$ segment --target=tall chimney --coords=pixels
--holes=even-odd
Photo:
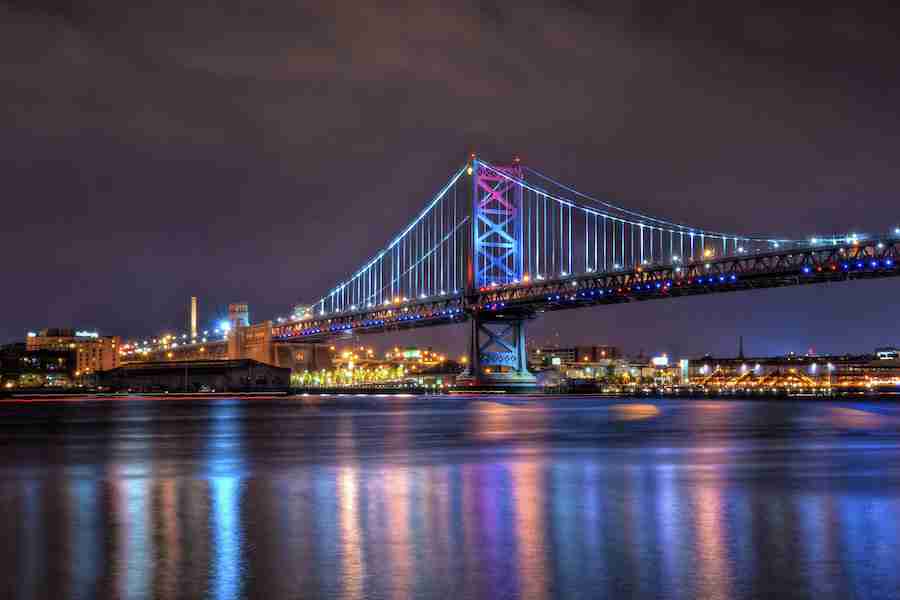
[[[192,295],[191,300],[191,312],[190,316],[191,332],[191,338],[193,339],[197,338],[198,330],[198,325],[197,327],[198,320],[197,297]]]

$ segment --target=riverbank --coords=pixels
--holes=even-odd
[[[900,392],[872,390],[855,390],[824,394],[773,392],[697,391],[665,392],[640,390],[631,392],[594,392],[541,389],[510,394],[500,391],[481,391],[462,388],[439,390],[420,388],[397,387],[393,388],[306,388],[264,392],[155,392],[151,393],[36,390],[8,392],[0,394],[0,402],[10,403],[21,402],[109,401],[147,399],[160,400],[236,398],[251,400],[309,396],[330,397],[363,396],[379,397],[392,396],[430,397],[477,396],[492,397],[507,396],[539,398],[558,398],[635,399],[650,400],[655,399],[716,400],[787,401],[843,401],[847,400],[874,401],[900,401]]]

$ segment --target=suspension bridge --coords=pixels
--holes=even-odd
[[[470,322],[469,367],[459,382],[473,387],[507,389],[533,386],[535,379],[526,367],[525,324],[542,312],[684,296],[899,275],[900,228],[881,235],[831,234],[789,239],[711,231],[642,214],[580,192],[515,160],[512,164],[497,165],[472,157],[386,246],[310,306],[309,312],[272,327],[273,340],[321,343],[343,336]]]

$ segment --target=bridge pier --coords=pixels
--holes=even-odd
[[[323,342],[280,342],[274,344],[275,366],[291,368],[294,372],[305,371],[311,372],[332,368],[332,362],[327,343]]]
[[[470,315],[471,328],[467,370],[456,380],[459,386],[474,390],[520,392],[536,389],[536,377],[527,369],[527,353],[525,343],[525,322],[533,316],[529,314],[499,314],[485,313],[475,309]]]

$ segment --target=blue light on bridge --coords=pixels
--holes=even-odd
[[[717,293],[746,286],[728,286],[739,279],[726,262],[711,262],[710,257],[727,258],[731,249],[735,254],[769,252],[775,249],[789,248],[777,253],[793,261],[795,248],[812,248],[814,258],[800,258],[801,274],[806,277],[814,273],[857,270],[863,273],[870,268],[874,274],[894,275],[896,271],[895,243],[891,237],[879,240],[853,233],[839,237],[820,234],[790,240],[732,237],[679,227],[670,230],[641,222],[634,222],[612,216],[530,187],[519,177],[518,168],[495,168],[485,163],[472,161],[468,166],[476,178],[463,186],[472,186],[478,205],[472,209],[491,221],[473,229],[474,221],[452,217],[453,227],[461,227],[459,236],[448,238],[454,242],[468,236],[467,255],[449,247],[443,235],[434,235],[434,247],[422,247],[422,241],[407,257],[405,245],[401,256],[397,254],[398,243],[425,219],[427,214],[465,172],[464,167],[426,210],[385,250],[353,276],[356,287],[343,282],[323,301],[313,304],[315,321],[305,325],[278,318],[275,322],[288,324],[275,329],[274,335],[280,338],[296,336],[325,336],[353,330],[376,329],[386,324],[422,322],[419,326],[458,320],[455,315],[463,310],[441,309],[432,304],[426,308],[425,302],[453,293],[451,300],[468,305],[467,289],[459,290],[459,284],[464,281],[476,291],[487,292],[477,304],[485,311],[500,311],[506,303],[485,299],[493,291],[556,279],[555,286],[561,293],[546,295],[546,304],[570,303],[573,308],[583,300],[610,296],[611,300],[635,298],[643,293],[649,298],[655,289],[663,297],[677,287],[685,291]],[[607,252],[607,221],[613,225],[613,234],[621,233],[623,243],[639,229],[642,236],[650,232],[650,259],[644,258],[646,236],[642,238],[640,257],[609,263],[598,263],[598,247]],[[543,202],[559,209],[560,218],[567,214],[568,230],[560,222],[559,239],[542,246],[535,238],[535,222],[524,222],[542,213],[526,203],[536,201],[520,194],[521,190],[529,190]],[[385,319],[362,319],[361,316],[373,316],[384,307],[419,300],[428,299],[410,313],[389,312]],[[615,282],[616,288],[604,289],[588,288],[603,281],[592,275],[623,270],[630,272],[622,278],[632,284]],[[467,281],[462,267],[467,261],[459,259],[453,267],[441,263],[444,249],[453,259],[467,258],[474,269],[474,281]],[[566,265],[545,254],[555,251],[565,256],[573,254],[572,245],[584,241],[584,253],[576,250]],[[770,270],[778,271],[780,266],[760,262],[750,267],[755,275],[766,276]],[[833,255],[819,263],[819,245],[835,246]],[[709,248],[709,243],[704,243],[704,234],[707,240],[722,240],[722,254]],[[533,296],[512,302],[524,306],[534,301]],[[685,255],[684,238],[690,237],[690,256]],[[695,236],[700,236],[700,254],[695,256]],[[385,268],[387,278],[372,267],[377,263]],[[577,238],[580,223],[584,224],[585,238]],[[502,237],[501,242],[485,236],[489,231]],[[602,236],[596,226],[602,217],[603,223]],[[439,270],[430,269],[437,255]],[[444,278],[444,267],[449,268],[451,277]],[[501,185],[496,190],[479,184]],[[900,229],[888,228],[889,232],[900,235]],[[592,274],[590,278],[575,277],[584,273]],[[381,292],[387,283],[391,294]],[[672,280],[662,280],[661,276],[673,276]],[[348,315],[349,310],[366,313]],[[329,320],[317,317],[328,314]],[[407,267],[413,269],[406,278]],[[227,321],[220,330],[229,328]],[[429,235],[438,231],[427,229]],[[493,206],[498,201],[503,207]]]

